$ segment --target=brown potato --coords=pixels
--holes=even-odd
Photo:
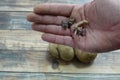
[[[57,44],[49,43],[49,51],[51,55],[55,58],[61,59],[65,61],[70,61],[76,56],[80,62],[81,61],[83,63],[90,63],[91,62],[96,58],[97,54],[98,53],[94,53],[84,52],[78,49],[73,49],[73,48],[68,46],[62,45]]]
[[[60,58],[64,60],[65,61],[71,61],[74,57],[74,51],[72,47],[62,45],[58,45],[58,49],[60,56]]]
[[[58,45],[58,44],[49,43],[49,51],[51,55],[55,58],[59,58],[59,54],[57,49]]]
[[[78,49],[74,49],[75,51],[76,56],[79,60],[80,61],[84,63],[90,63],[96,58],[97,54],[98,53],[95,53],[85,52]]]

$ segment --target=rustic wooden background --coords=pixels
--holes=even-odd
[[[52,68],[53,62],[48,52],[48,43],[41,40],[43,39],[40,38],[42,33],[36,32],[31,30],[30,24],[26,19],[26,15],[31,12],[34,6],[38,4],[45,3],[60,3],[83,4],[92,0],[1,0],[0,3],[0,80],[120,80],[120,52],[119,50],[111,52],[108,53],[110,54],[102,53],[104,54],[99,54],[96,59],[92,64],[88,65],[84,65],[78,62],[74,61],[71,63],[66,64],[62,62],[58,64],[58,68],[54,69]]]

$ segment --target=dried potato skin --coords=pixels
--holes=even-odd
[[[75,51],[76,56],[79,60],[80,61],[83,63],[89,63],[93,62],[94,58],[95,59],[97,55],[97,53],[95,53],[85,52],[78,49],[74,49]]]
[[[58,45],[58,49],[60,56],[61,59],[65,61],[71,61],[74,57],[74,51],[72,47],[62,45]]]
[[[49,53],[55,58],[59,58],[59,54],[57,49],[58,45],[58,44],[49,43]]]

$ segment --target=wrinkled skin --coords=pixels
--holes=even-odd
[[[46,33],[42,35],[42,39],[46,41],[54,43],[67,45],[76,48],[78,48],[85,51],[96,52],[103,52],[110,51],[118,49],[120,49],[120,0],[95,0],[91,2],[84,5],[80,5],[62,4],[41,4],[35,7],[33,13],[29,14],[27,17],[28,20],[33,23],[32,28],[37,31],[44,32]],[[85,37],[80,37],[80,40],[77,36],[73,35],[73,31],[71,27],[71,30],[67,29],[67,30],[62,29],[60,25],[61,21],[62,21],[67,19],[71,17],[73,18],[77,21],[75,22],[78,22],[85,19],[86,20],[90,23],[86,27],[86,32],[87,32]]]

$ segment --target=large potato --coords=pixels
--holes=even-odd
[[[74,51],[72,47],[62,45],[58,45],[58,49],[60,56],[60,58],[66,61],[71,61],[74,57]]]
[[[59,55],[57,47],[58,47],[58,44],[49,43],[49,51],[51,55],[55,58],[59,58]]]
[[[97,54],[98,53],[95,53],[85,52],[78,49],[75,49],[75,52],[76,56],[79,60],[80,61],[84,63],[90,63],[96,58]]]

